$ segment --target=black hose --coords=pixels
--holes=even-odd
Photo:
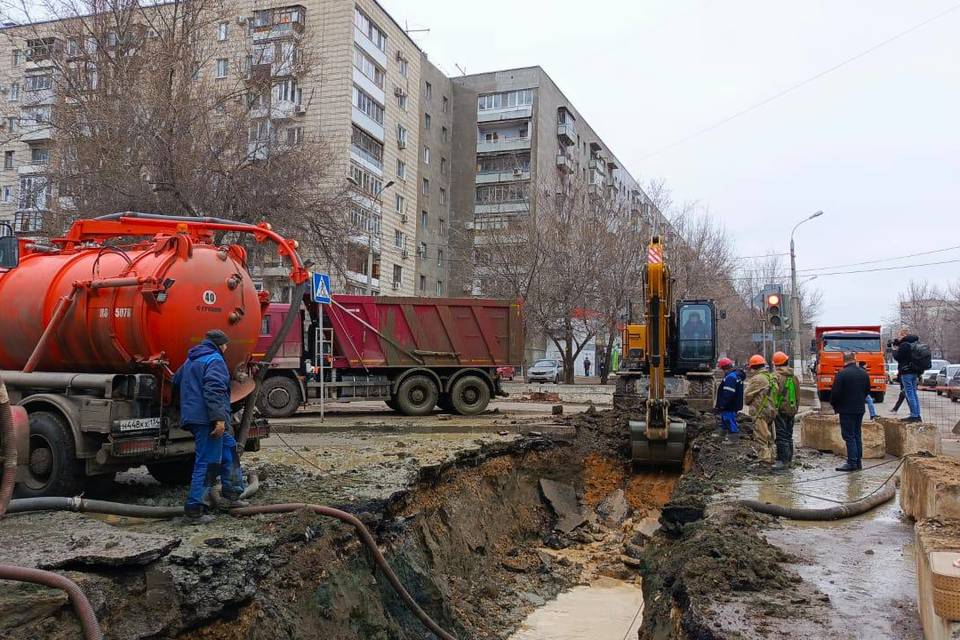
[[[53,572],[32,568],[0,564],[0,579],[32,583],[60,589],[66,592],[80,620],[84,640],[103,640],[103,635],[93,609],[85,594],[76,583],[62,575]]]
[[[894,498],[896,494],[896,487],[891,483],[885,483],[882,489],[860,500],[822,509],[789,507],[753,500],[741,500],[739,504],[758,512],[795,520],[814,521],[827,521],[847,518],[862,514]]]
[[[32,498],[15,499],[9,502],[8,513],[18,513],[40,511],[70,511],[106,514],[130,517],[149,518],[168,518],[182,516],[184,512],[182,506],[174,507],[168,507],[136,505],[75,497],[40,497]]]

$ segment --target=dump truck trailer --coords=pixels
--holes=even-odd
[[[465,416],[483,412],[492,396],[503,395],[496,367],[521,365],[523,357],[523,339],[520,303],[508,300],[334,295],[330,305],[319,305],[308,299],[294,308],[297,318],[269,369],[258,404],[267,417],[291,416],[299,406],[320,401],[345,402],[364,400],[382,400],[391,408],[407,415],[427,415],[436,407]],[[261,353],[292,308],[287,304],[271,304],[266,312],[257,351]]]

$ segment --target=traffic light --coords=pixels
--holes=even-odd
[[[765,304],[766,318],[769,325],[773,328],[779,328],[783,325],[782,306],[782,294],[775,292],[771,292],[766,295],[764,300]]]

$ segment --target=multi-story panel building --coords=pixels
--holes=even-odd
[[[421,64],[421,98],[420,102],[421,122],[419,173],[421,187],[418,194],[416,217],[416,294],[423,296],[448,296],[450,261],[458,259],[450,254],[449,242],[453,138],[453,84],[443,73],[428,61],[424,55]]]
[[[453,208],[455,229],[476,230],[475,234],[454,234],[451,239],[456,255],[469,256],[474,243],[479,241],[485,224],[505,217],[528,214],[536,207],[536,198],[530,198],[531,189],[569,188],[574,184],[589,196],[606,198],[649,218],[659,214],[637,182],[541,67],[525,68],[454,77],[454,145]],[[452,271],[452,294],[479,293],[472,263]]]

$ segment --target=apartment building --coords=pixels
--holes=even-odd
[[[290,4],[257,0],[252,3],[226,2],[222,19],[210,23],[205,61],[195,75],[207,82],[228,82],[241,74],[267,73],[272,75],[271,91],[255,97],[256,103],[250,114],[250,149],[266,139],[296,141],[318,132],[342,164],[342,174],[353,187],[349,216],[357,232],[353,234],[345,265],[346,279],[335,288],[352,293],[414,295],[418,282],[414,256],[419,220],[409,213],[420,204],[421,65],[424,55],[403,29],[373,0],[321,0]],[[1,139],[4,164],[0,176],[0,219],[10,220],[19,233],[35,231],[54,194],[45,174],[55,133],[48,124],[57,99],[52,58],[85,43],[59,42],[55,36],[37,38],[38,25],[7,25],[0,35],[0,102],[7,102]],[[308,51],[315,62],[298,76],[296,62]],[[261,274],[267,283],[280,278],[280,269],[267,269]],[[431,292],[435,291],[436,270],[430,270]],[[435,116],[439,125],[442,115],[438,104]],[[429,196],[439,202],[439,178],[436,193]]]
[[[469,256],[475,242],[481,241],[484,226],[506,217],[529,214],[535,210],[537,200],[530,197],[531,188],[562,189],[575,185],[590,196],[606,198],[650,219],[660,215],[637,181],[542,68],[537,66],[456,77],[452,79],[454,87],[454,142],[453,207],[455,228],[475,232],[452,236],[453,252],[459,256]],[[471,264],[467,264],[452,270],[452,295],[483,293]]]

